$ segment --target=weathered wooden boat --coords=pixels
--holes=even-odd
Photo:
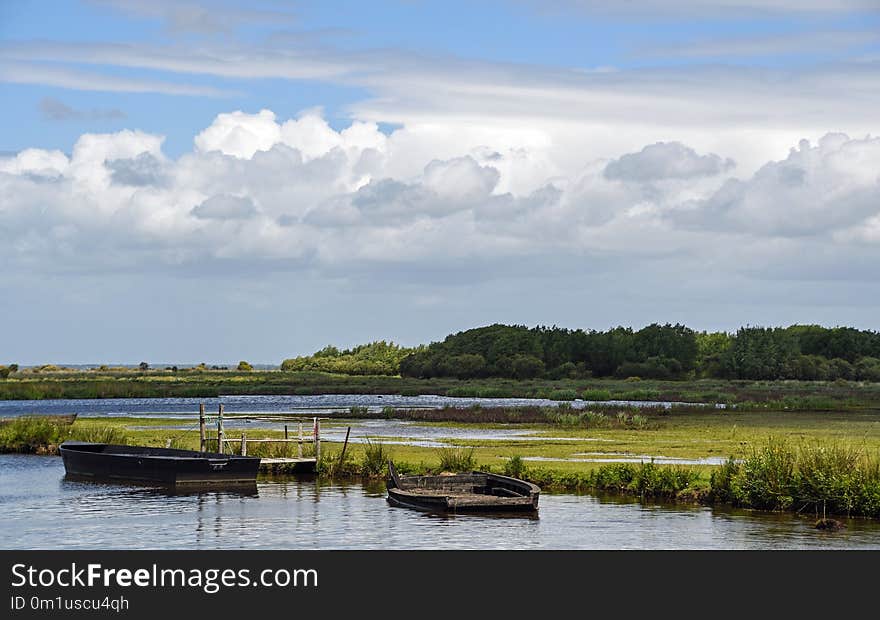
[[[203,485],[254,484],[260,463],[260,458],[187,450],[81,442],[64,442],[59,449],[68,476],[147,483],[172,486],[183,485]]]
[[[464,474],[420,476],[399,476],[393,464],[389,461],[388,498],[390,505],[437,513],[535,513],[538,509],[540,489],[537,485],[515,478],[484,472],[473,472]]]

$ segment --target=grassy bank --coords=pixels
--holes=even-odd
[[[561,401],[576,399],[604,401],[608,400],[669,401],[736,404],[739,408],[786,410],[835,410],[880,407],[880,384],[838,380],[831,382],[777,381],[734,381],[707,379],[679,381],[595,379],[525,380],[500,379],[460,380],[447,378],[421,379],[386,376],[353,376],[314,372],[257,371],[248,372],[199,370],[175,371],[160,370],[76,371],[54,370],[35,372],[17,372],[0,381],[0,399],[38,400],[59,398],[214,397],[225,395],[304,395],[349,393],[417,395],[426,394],[467,397],[487,397],[548,398]]]
[[[543,424],[571,428],[618,428],[641,429],[649,428],[652,419],[661,418],[669,414],[662,408],[648,413],[639,408],[615,405],[595,405],[587,409],[574,408],[566,401],[558,405],[548,406],[484,407],[477,405],[466,407],[445,407],[430,409],[416,409],[385,407],[380,412],[371,411],[364,407],[351,407],[346,417],[353,419],[398,419],[425,422],[452,422],[468,424],[520,424],[539,425]]]
[[[397,438],[384,437],[349,445],[344,459],[340,459],[341,445],[324,441],[319,471],[323,477],[384,477],[386,460],[393,459],[402,473],[436,473],[443,470],[479,469],[523,477],[549,490],[617,493],[664,500],[725,504],[767,510],[783,510],[831,515],[862,515],[880,519],[880,412],[827,413],[823,412],[710,411],[674,412],[648,415],[650,423],[642,430],[615,424],[592,426],[582,423],[561,427],[550,422],[524,422],[515,426],[473,419],[467,427],[521,429],[534,433],[533,439],[443,439],[450,447],[441,452],[434,448],[391,444]],[[0,427],[0,450],[48,454],[64,439],[163,446],[169,441],[175,447],[197,449],[197,432],[167,427],[178,422],[153,418],[80,418],[70,427],[35,419],[22,419]],[[610,460],[617,455],[660,455],[677,458],[732,457],[724,466],[601,462],[606,455]],[[443,436],[443,428],[462,428],[462,422],[425,422]],[[264,444],[251,452],[259,456],[272,456],[283,447]],[[327,422],[327,430],[356,423],[348,419]],[[280,431],[259,430],[260,436],[281,437]],[[600,462],[584,462],[582,454],[596,455]]]

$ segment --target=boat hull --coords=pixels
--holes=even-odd
[[[254,484],[260,463],[259,458],[139,446],[124,446],[105,444],[66,442],[59,447],[67,475],[73,477],[134,482],[173,486],[188,485],[209,485]]]
[[[427,512],[456,514],[463,513],[522,513],[533,514],[537,512],[540,488],[526,481],[500,475],[478,472],[448,476],[421,476],[399,477],[391,464],[388,485],[388,501],[392,506],[403,507]]]

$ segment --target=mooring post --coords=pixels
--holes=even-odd
[[[315,456],[317,460],[320,460],[321,449],[320,438],[320,420],[316,417],[314,418],[313,435],[315,447]]]
[[[223,417],[223,404],[220,404],[218,410],[218,420],[217,424],[218,436],[218,453],[224,453],[224,440]]]
[[[207,448],[206,422],[205,413],[205,407],[204,403],[200,403],[199,408],[199,414],[200,450],[202,452],[206,452]]]
[[[243,430],[241,437],[241,456],[247,456],[247,445],[246,434]]]
[[[301,419],[299,422],[299,426],[298,449],[298,458],[303,458],[303,451],[302,447],[303,439],[303,423]]]
[[[347,429],[345,438],[339,460],[339,466],[341,467],[344,462],[345,453],[348,444],[351,427],[349,426]]]

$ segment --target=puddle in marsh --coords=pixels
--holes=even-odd
[[[540,435],[540,431],[511,425],[505,428],[478,428],[466,426],[426,425],[418,422],[380,419],[376,420],[347,420],[343,423],[325,421],[322,425],[321,436],[324,441],[339,442],[344,440],[347,427],[351,427],[350,443],[361,443],[380,440],[384,443],[422,447],[443,447],[458,445],[463,441],[494,441],[551,442],[555,441],[576,442],[607,442],[612,440],[606,438],[584,437],[546,436]],[[230,419],[223,424],[226,430],[246,430],[249,436],[256,437],[252,431],[265,430],[282,431],[285,423],[266,421],[251,421]],[[190,424],[170,424],[158,426],[132,426],[133,430],[167,429],[185,431],[195,431],[199,426]],[[298,426],[288,423],[288,430],[292,437],[298,434]],[[311,427],[306,425],[305,432],[311,432]]]

